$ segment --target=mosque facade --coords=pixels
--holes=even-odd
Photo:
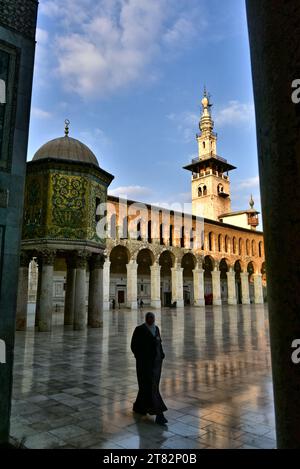
[[[64,311],[64,325],[72,325],[75,330],[89,326],[102,327],[102,311],[121,307],[136,309],[141,301],[155,309],[171,306],[181,308],[190,306],[203,307],[207,304],[260,304],[266,301],[266,278],[263,233],[257,230],[259,220],[252,196],[247,210],[231,212],[230,171],[237,169],[217,153],[217,135],[214,130],[209,97],[205,91],[202,103],[202,113],[199,124],[200,132],[197,136],[198,156],[183,169],[191,171],[191,188],[192,214],[128,200],[122,200],[107,194],[113,176],[101,168],[96,157],[86,145],[69,136],[69,121],[66,122],[65,136],[51,141],[42,146],[27,165],[21,260],[20,264],[17,312],[17,330],[24,330],[27,326],[28,300],[35,312],[35,324],[39,331],[50,331],[53,311]]]

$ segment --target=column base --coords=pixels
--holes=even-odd
[[[220,299],[217,299],[213,300],[213,305],[216,306],[221,306],[222,304],[222,300]]]
[[[73,326],[73,330],[75,330],[80,331],[85,329],[86,328],[85,324],[74,324]]]
[[[250,298],[248,299],[242,299],[242,305],[250,305]]]
[[[127,308],[134,310],[137,310],[138,308],[137,301],[132,301],[134,302],[128,302],[127,304]]]
[[[263,298],[257,298],[256,300],[256,297],[254,303],[257,304],[264,304],[264,302]]]
[[[161,309],[161,300],[152,300],[151,303],[151,307],[155,309]]]
[[[41,332],[51,332],[51,325],[44,322],[40,321],[38,325],[38,331]]]
[[[205,300],[203,299],[199,299],[194,301],[194,306],[197,307],[204,307],[205,305]]]
[[[110,309],[110,302],[108,301],[104,301],[103,304],[103,311],[109,311]]]
[[[184,306],[184,300],[175,300],[177,303],[177,308],[183,308]]]
[[[237,305],[237,299],[235,298],[228,298],[228,305]]]
[[[16,318],[16,331],[26,331],[27,327],[27,318]]]
[[[99,320],[92,320],[90,324],[90,327],[93,328],[99,328],[103,327],[103,321]]]

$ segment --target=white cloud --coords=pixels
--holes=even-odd
[[[109,195],[111,195],[117,197],[123,196],[124,197],[130,198],[137,199],[140,197],[150,196],[152,194],[152,190],[144,186],[134,185],[136,186],[120,186],[114,189],[109,190]]]
[[[31,111],[31,115],[36,118],[39,119],[48,119],[52,117],[52,113],[48,111],[36,107],[32,107]]]
[[[237,190],[252,189],[259,189],[259,177],[257,174],[257,176],[242,180],[239,182],[237,182],[236,187]]]
[[[215,123],[216,127],[222,127],[227,125],[232,126],[238,126],[247,124],[250,126],[255,123],[255,118],[254,107],[253,103],[242,103],[235,100],[231,100],[225,108],[219,110],[215,113],[214,118]]]
[[[177,115],[173,113],[167,115],[167,119],[168,119],[176,124],[177,131],[184,143],[189,143],[195,139],[195,135],[197,131],[200,116],[193,112],[185,111]]]
[[[41,28],[37,28],[36,31],[36,39],[37,43],[42,44],[43,44],[47,43],[49,36],[48,32],[45,30]]]
[[[83,97],[105,96],[114,91],[125,87],[138,80],[151,80],[158,75],[152,65],[154,60],[168,60],[168,50],[181,50],[182,45],[188,43],[203,27],[203,22],[194,14],[189,16],[178,8],[177,14],[172,0],[100,0],[96,2],[92,0],[47,0],[41,4],[40,13],[49,16],[55,24],[58,31],[55,44],[52,50],[57,62],[57,74],[62,80],[68,90],[74,92]],[[195,0],[187,0],[191,7]]]

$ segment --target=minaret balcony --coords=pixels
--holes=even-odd
[[[229,194],[225,192],[219,192],[218,195],[219,196],[225,199],[229,197]]]

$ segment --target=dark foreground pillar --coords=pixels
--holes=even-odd
[[[256,113],[259,162],[268,283],[268,293],[271,346],[278,448],[300,448],[300,364],[292,362],[292,342],[296,339],[300,339],[300,104],[292,102],[292,82],[300,77],[300,2],[296,0],[247,0],[247,8]]]
[[[23,200],[30,108],[34,59],[37,1],[33,0],[0,0],[0,352],[5,350],[5,356],[0,357],[0,445],[8,443],[11,402],[13,357],[18,276]]]

